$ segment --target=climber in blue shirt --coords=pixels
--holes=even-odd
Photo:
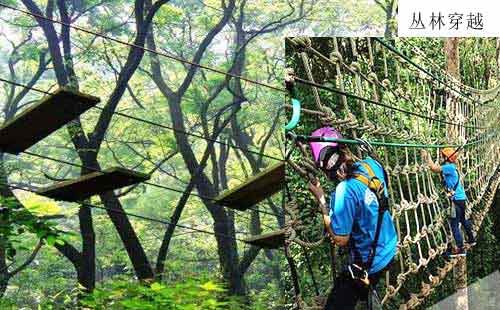
[[[370,287],[374,287],[382,275],[388,268],[396,253],[397,243],[397,236],[391,216],[387,209],[387,179],[380,163],[370,157],[356,161],[354,156],[345,145],[335,142],[311,142],[310,145],[316,165],[332,180],[340,181],[330,199],[330,214],[324,216],[325,226],[333,243],[342,247],[348,246],[349,252],[349,263],[341,274],[336,279],[332,290],[329,295],[325,309],[354,309],[359,300],[367,300],[370,291]],[[324,127],[313,132],[312,137],[321,137],[341,139],[340,133],[331,127]],[[326,205],[326,197],[319,183],[309,183],[309,189],[320,204]]]
[[[353,252],[361,257],[364,262],[367,261],[371,248],[377,222],[379,204],[376,196],[366,185],[354,178],[348,178],[338,184],[334,193],[332,194],[330,202],[330,211],[331,227],[336,236],[349,236],[353,242]],[[390,263],[396,253],[397,237],[392,219],[389,212],[385,212],[383,216],[376,254],[371,268],[367,273],[372,274],[381,270]],[[378,162],[368,156],[362,161],[370,166],[373,170],[375,174],[380,180],[384,180],[383,168]],[[360,165],[360,161],[353,164],[353,173],[360,173],[368,176],[368,172]],[[387,189],[384,183],[384,195],[387,195]],[[356,257],[351,257],[352,261],[356,260]]]
[[[463,238],[459,226],[460,222],[466,232],[468,245],[473,247],[476,243],[472,230],[472,225],[469,220],[465,218],[467,197],[456,166],[456,162],[458,157],[458,150],[447,147],[440,152],[444,162],[440,165],[434,163],[426,151],[422,151],[422,156],[424,160],[427,160],[430,170],[436,173],[441,173],[444,188],[447,196],[453,205],[451,214],[449,220],[452,231],[457,247],[458,248],[450,249],[448,255],[451,257],[466,256],[466,252],[464,246]]]

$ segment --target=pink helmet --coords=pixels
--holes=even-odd
[[[333,151],[337,151],[339,147],[339,142],[310,142],[310,146],[315,163],[320,167],[322,166],[327,154],[331,154]],[[333,127],[323,127],[314,131],[311,135],[311,137],[326,137],[331,138],[342,139],[342,135]]]

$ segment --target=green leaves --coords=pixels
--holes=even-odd
[[[204,309],[208,310],[227,309],[241,309],[244,307],[234,299],[228,298],[225,294],[225,289],[219,284],[211,280],[195,279],[189,279],[182,282],[167,285],[162,283],[154,282],[150,286],[133,281],[127,281],[122,278],[116,278],[107,282],[103,286],[96,288],[92,294],[88,295],[82,300],[82,304],[91,309],[154,309],[177,310],[191,310]]]
[[[20,244],[27,235],[32,234],[36,235],[37,239],[45,239],[48,245],[53,246],[56,244],[63,244],[64,240],[61,239],[65,233],[56,228],[56,224],[40,218],[35,215],[17,201],[16,197],[0,197],[0,245],[5,248],[8,260],[13,260],[19,250],[30,250],[23,248]]]

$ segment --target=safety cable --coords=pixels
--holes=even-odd
[[[220,74],[245,81],[257,85],[278,91],[287,93],[285,89],[262,82],[250,79],[246,77],[238,75],[218,69],[190,61],[177,56],[158,51],[132,43],[124,41],[84,28],[50,18],[21,9],[0,3],[0,6],[12,10],[38,18],[55,23],[83,32],[127,46],[139,49],[183,63]]]
[[[488,140],[499,135],[495,132],[496,133],[492,134],[487,138],[482,138],[463,144],[435,144],[401,143],[395,143],[379,141],[365,141],[372,145],[380,146],[410,148],[444,148],[449,147],[458,148],[462,148],[477,144]],[[316,142],[336,142],[346,144],[354,144],[363,145],[365,142],[358,140],[341,138],[321,137],[315,137],[300,135],[296,135],[289,133],[290,137],[299,141]]]
[[[324,85],[297,77],[294,77],[295,81],[307,85],[312,86],[328,91],[346,96],[355,99],[379,106],[389,109],[426,119],[431,120],[442,123],[462,127],[472,129],[487,129],[491,127],[483,127],[464,125],[444,120],[421,114],[411,111],[403,109],[390,105],[366,98],[344,91],[339,90],[339,89]]]
[[[425,58],[436,70],[441,71],[441,74],[448,77],[449,81],[454,84],[460,87],[461,86],[471,92],[478,93],[486,91],[491,91],[492,89],[481,90],[471,86],[462,83],[455,78],[450,74],[443,69],[435,62],[431,60],[423,50],[406,38],[399,38],[400,41],[410,46],[413,52]],[[480,106],[489,106],[484,100]]]
[[[460,86],[464,86],[469,87],[453,79],[453,76],[440,67],[440,66],[430,59],[425,52],[410,41],[405,38],[398,38],[401,42],[410,46],[413,52],[414,52],[425,58],[431,66],[440,71],[442,75],[446,76],[449,80],[452,83],[460,87]]]
[[[180,133],[197,138],[216,143],[222,145],[237,149],[257,155],[271,159],[279,161],[284,161],[281,158],[266,154],[262,154],[257,151],[242,147],[234,144],[203,136],[198,134],[192,133],[166,125],[141,118],[117,111],[114,111],[113,114],[133,120],[145,123],[150,125]],[[17,82],[11,81],[0,77],[0,81],[9,84],[21,87],[38,92],[48,95],[53,95],[53,93],[33,87],[28,86]],[[103,112],[104,108],[96,106],[91,107]]]
[[[77,167],[95,171],[102,172],[101,170],[81,165],[39,154],[34,153],[27,151],[23,151],[22,153],[33,156],[42,158]],[[22,87],[43,93],[48,95],[52,95],[51,93],[37,88],[31,87],[15,82],[7,80],[0,78],[0,82],[1,81],[14,85]],[[182,193],[184,192],[179,189],[172,188],[157,184],[149,182],[142,182],[146,184],[171,191]],[[146,122],[150,122],[156,126],[161,126],[176,131],[177,129],[160,124],[152,122],[138,118],[122,113],[118,112],[113,112],[123,114],[120,116],[128,117]],[[264,211],[257,209],[251,208],[247,208],[265,214],[272,215],[278,217],[283,216],[277,214]],[[212,197],[208,197],[201,195],[192,193],[192,195],[197,197],[201,199],[205,199],[213,201],[217,201]],[[239,149],[253,153],[260,154],[260,153],[240,147],[234,145],[234,147]],[[233,145],[213,139],[210,140],[211,141],[223,144],[227,146],[231,146]],[[262,156],[271,158],[282,161],[284,160],[278,158],[263,154]],[[180,131],[188,135],[194,135],[184,131]],[[208,140],[203,137],[202,139]],[[195,135],[201,137],[203,136]]]

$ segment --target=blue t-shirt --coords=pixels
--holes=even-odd
[[[375,194],[363,183],[353,178],[350,178],[339,183],[331,197],[330,204],[330,210],[331,226],[335,235],[350,235],[350,240],[351,246],[350,250],[351,262],[356,252],[360,253],[364,263],[366,263],[374,240],[378,216],[378,201]],[[385,212],[383,219],[375,256],[369,274],[377,272],[386,267],[396,254],[397,241],[398,241],[393,221],[389,212]],[[367,163],[372,169],[375,174],[380,180],[384,180],[385,193],[387,194],[386,179],[385,181],[383,170],[380,164],[368,156],[363,162]],[[355,172],[369,176],[365,169],[358,163],[354,163]]]
[[[468,200],[462,183],[459,179],[459,175],[455,164],[451,163],[446,163],[441,166],[442,170],[442,175],[444,179],[444,185],[449,189],[453,190],[458,180],[458,185],[453,196],[452,195],[452,200],[457,201],[464,200]]]

